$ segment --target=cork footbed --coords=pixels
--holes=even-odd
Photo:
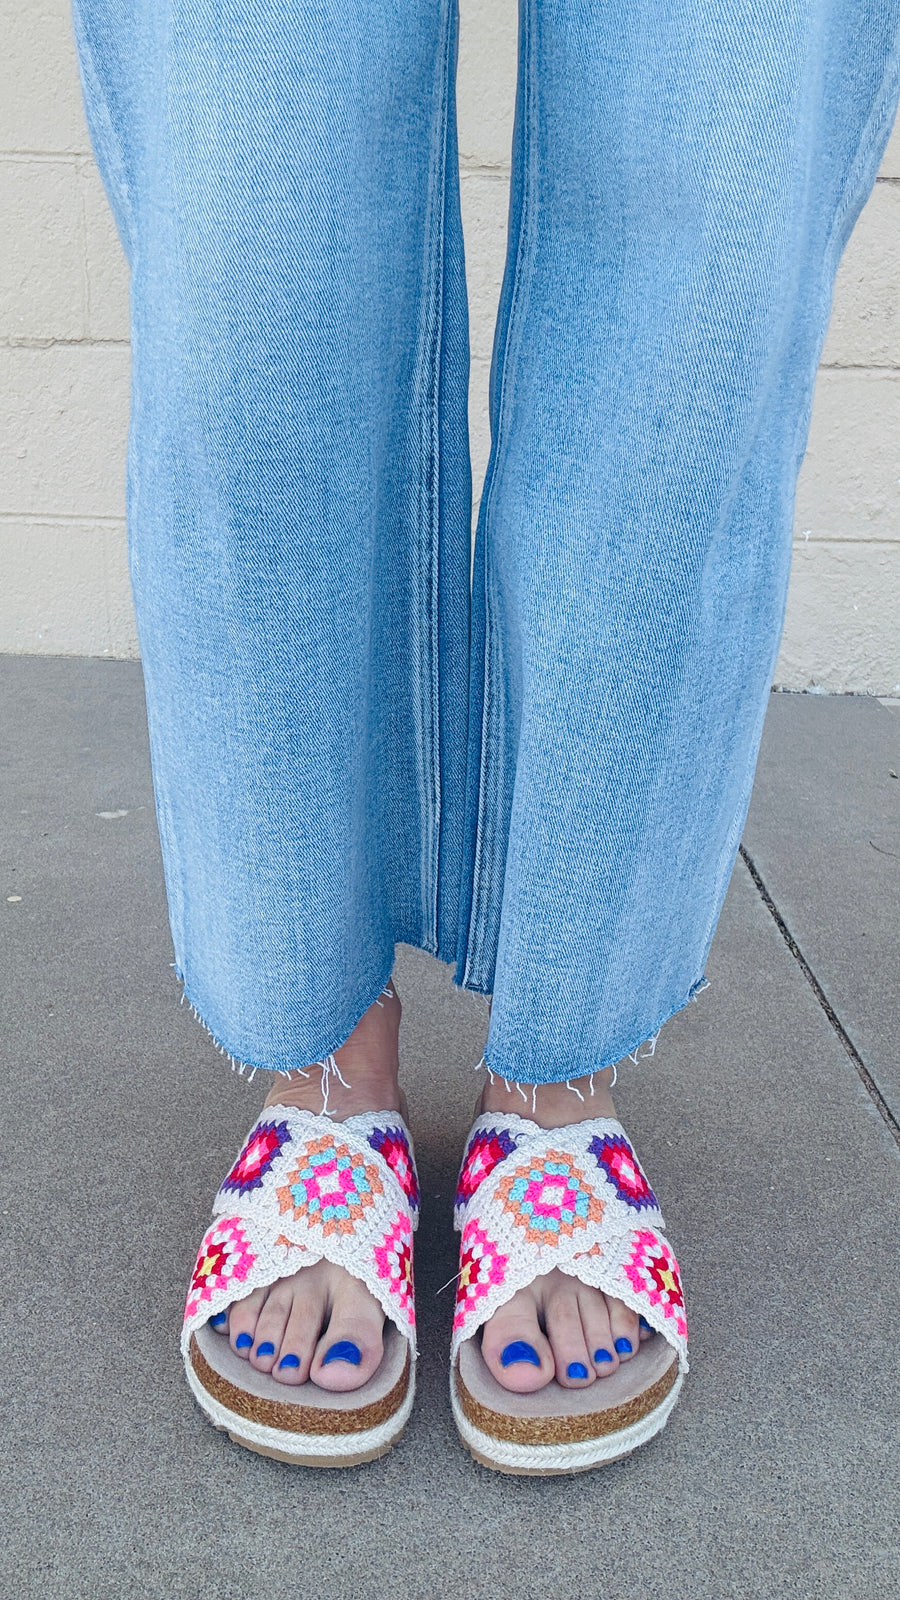
[[[498,1384],[485,1363],[477,1336],[469,1339],[460,1347],[458,1367],[453,1376],[457,1395],[464,1416],[485,1435],[523,1445],[566,1445],[610,1436],[642,1420],[659,1406],[675,1384],[678,1373],[678,1356],[661,1334],[643,1344],[632,1360],[622,1363],[613,1374],[583,1389],[564,1388],[554,1380],[533,1395],[514,1394]]]
[[[189,1352],[192,1369],[204,1391],[234,1415],[235,1427],[231,1435],[240,1441],[240,1419],[284,1432],[286,1451],[294,1442],[290,1436],[309,1435],[350,1436],[379,1427],[400,1409],[410,1387],[410,1345],[391,1322],[384,1329],[384,1354],[378,1369],[363,1387],[348,1393],[332,1393],[310,1382],[295,1386],[283,1385],[236,1355],[225,1336],[217,1333],[206,1323],[192,1335]]]

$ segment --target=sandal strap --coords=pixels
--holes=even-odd
[[[675,1347],[683,1370],[687,1370],[687,1326],[678,1264],[664,1233],[659,1205],[620,1122],[602,1117],[547,1131],[522,1116],[485,1114],[474,1123],[461,1166],[455,1208],[456,1225],[462,1235],[452,1354],[519,1290],[555,1268],[628,1304]]]
[[[186,1351],[193,1330],[249,1292],[324,1259],[344,1268],[366,1286],[415,1351],[415,1317],[412,1268],[413,1233],[417,1225],[420,1199],[411,1136],[399,1112],[369,1113],[338,1121],[293,1107],[276,1105],[266,1108],[251,1128],[239,1155],[215,1197],[212,1222],[202,1240],[186,1303],[182,1345]]]

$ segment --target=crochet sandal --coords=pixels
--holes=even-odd
[[[240,1445],[276,1459],[309,1466],[350,1466],[379,1457],[399,1439],[413,1406],[415,1364],[415,1321],[412,1270],[412,1235],[418,1220],[419,1193],[410,1135],[398,1112],[357,1115],[340,1122],[292,1107],[272,1105],[261,1114],[215,1198],[212,1224],[203,1237],[187,1299],[181,1343],[189,1387],[208,1418]],[[310,1382],[290,1387],[249,1366],[209,1324],[209,1319],[251,1291],[324,1259],[344,1268],[365,1284],[386,1314],[383,1358],[375,1374],[360,1388],[348,1393],[332,1393]]]
[[[664,1223],[654,1196],[619,1122],[602,1117],[547,1131],[521,1116],[486,1114],[476,1119],[461,1167],[454,1220],[462,1236],[451,1358],[451,1398],[457,1429],[474,1458],[486,1466],[511,1474],[544,1475],[582,1471],[627,1454],[661,1430],[674,1407],[687,1370],[687,1329],[677,1261],[661,1231]],[[585,1389],[565,1389],[554,1380],[534,1394],[513,1394],[495,1380],[482,1356],[478,1332],[491,1315],[518,1291],[555,1268],[626,1303],[656,1331],[629,1361]]]

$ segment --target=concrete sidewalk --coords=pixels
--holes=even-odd
[[[154,822],[139,667],[87,659],[5,658],[0,664],[3,1051],[0,1429],[0,1596],[217,1600],[497,1600],[625,1596],[648,1600],[736,1597],[891,1597],[900,1591],[900,1343],[898,978],[900,974],[900,777],[900,714],[867,699],[773,695],[753,808],[710,964],[711,989],[663,1030],[655,1057],[623,1072],[616,1099],[660,1195],[689,1289],[693,1370],[683,1400],[662,1436],[628,1460],[571,1480],[505,1479],[473,1465],[458,1443],[449,1414],[446,1363],[451,1297],[434,1293],[456,1270],[450,1201],[486,1025],[483,1002],[453,990],[447,970],[419,953],[401,950],[396,977],[405,1006],[404,1069],[426,1198],[416,1264],[422,1352],[415,1418],[399,1447],[381,1461],[342,1475],[295,1469],[242,1452],[206,1423],[187,1393],[176,1348],[184,1289],[213,1193],[264,1093],[231,1073],[177,998]]]

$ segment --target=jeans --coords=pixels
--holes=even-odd
[[[155,787],[177,968],[202,1021],[239,1062],[284,1071],[337,1049],[387,982],[399,940],[455,963],[458,984],[493,996],[486,1064],[520,1082],[559,1081],[598,1070],[631,1052],[697,991],[745,817],[785,605],[795,487],[838,258],[872,184],[896,107],[900,69],[899,0],[522,0],[509,243],[491,377],[492,448],[470,576],[467,317],[454,110],[456,0],[75,0],[75,22],[91,136],[132,269],[133,394],[128,477],[130,560],[146,686]]]

